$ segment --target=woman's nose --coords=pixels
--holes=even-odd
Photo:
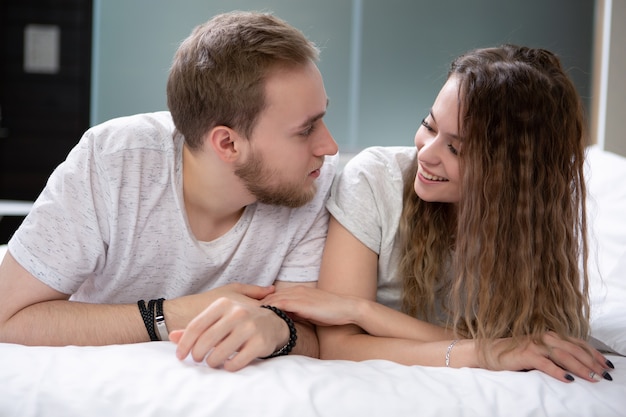
[[[436,138],[424,135],[417,135],[415,142],[418,152],[418,157],[420,161],[430,164],[434,164],[438,161],[436,142]]]

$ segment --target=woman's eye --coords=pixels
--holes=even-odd
[[[425,127],[428,131],[433,132],[434,130],[426,120],[427,119],[423,119],[421,123],[421,125]]]
[[[449,144],[447,145],[449,149],[453,155],[458,155],[458,150],[451,144]]]

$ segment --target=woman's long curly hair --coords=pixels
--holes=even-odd
[[[583,172],[585,150],[584,119],[579,96],[556,56],[547,50],[505,45],[501,47],[474,50],[456,59],[451,65],[449,75],[459,80],[459,132],[462,142],[459,156],[461,177],[461,196],[458,204],[428,203],[418,198],[413,188],[416,166],[406,174],[403,213],[400,228],[403,250],[400,270],[403,277],[403,310],[409,314],[434,322],[437,311],[447,312],[448,324],[461,336],[482,340],[512,336],[514,345],[527,335],[538,343],[545,331],[555,331],[559,336],[586,338],[589,330],[586,217],[585,205],[586,191]]]

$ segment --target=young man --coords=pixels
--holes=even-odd
[[[256,358],[292,352],[316,357],[318,349],[314,331],[303,323],[294,323],[278,309],[261,308],[261,300],[279,286],[316,281],[329,218],[324,206],[338,158],[324,158],[337,153],[337,146],[322,120],[328,102],[320,72],[315,64],[319,50],[299,31],[269,14],[236,12],[219,15],[194,30],[176,52],[167,87],[169,111],[115,119],[90,129],[51,177],[27,218],[9,242],[8,251],[0,267],[0,341],[36,345],[95,345],[139,342],[169,338],[179,343],[177,354],[181,359],[191,353],[195,359],[236,371]]]

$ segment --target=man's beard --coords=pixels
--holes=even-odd
[[[235,174],[241,179],[248,190],[260,203],[271,205],[285,206],[292,208],[300,207],[310,202],[314,197],[317,191],[317,186],[314,182],[310,187],[305,187],[305,177],[301,182],[283,183],[276,185],[272,185],[273,180],[278,179],[278,173],[274,170],[268,168],[259,154],[255,153],[251,157],[249,161],[235,168]]]

